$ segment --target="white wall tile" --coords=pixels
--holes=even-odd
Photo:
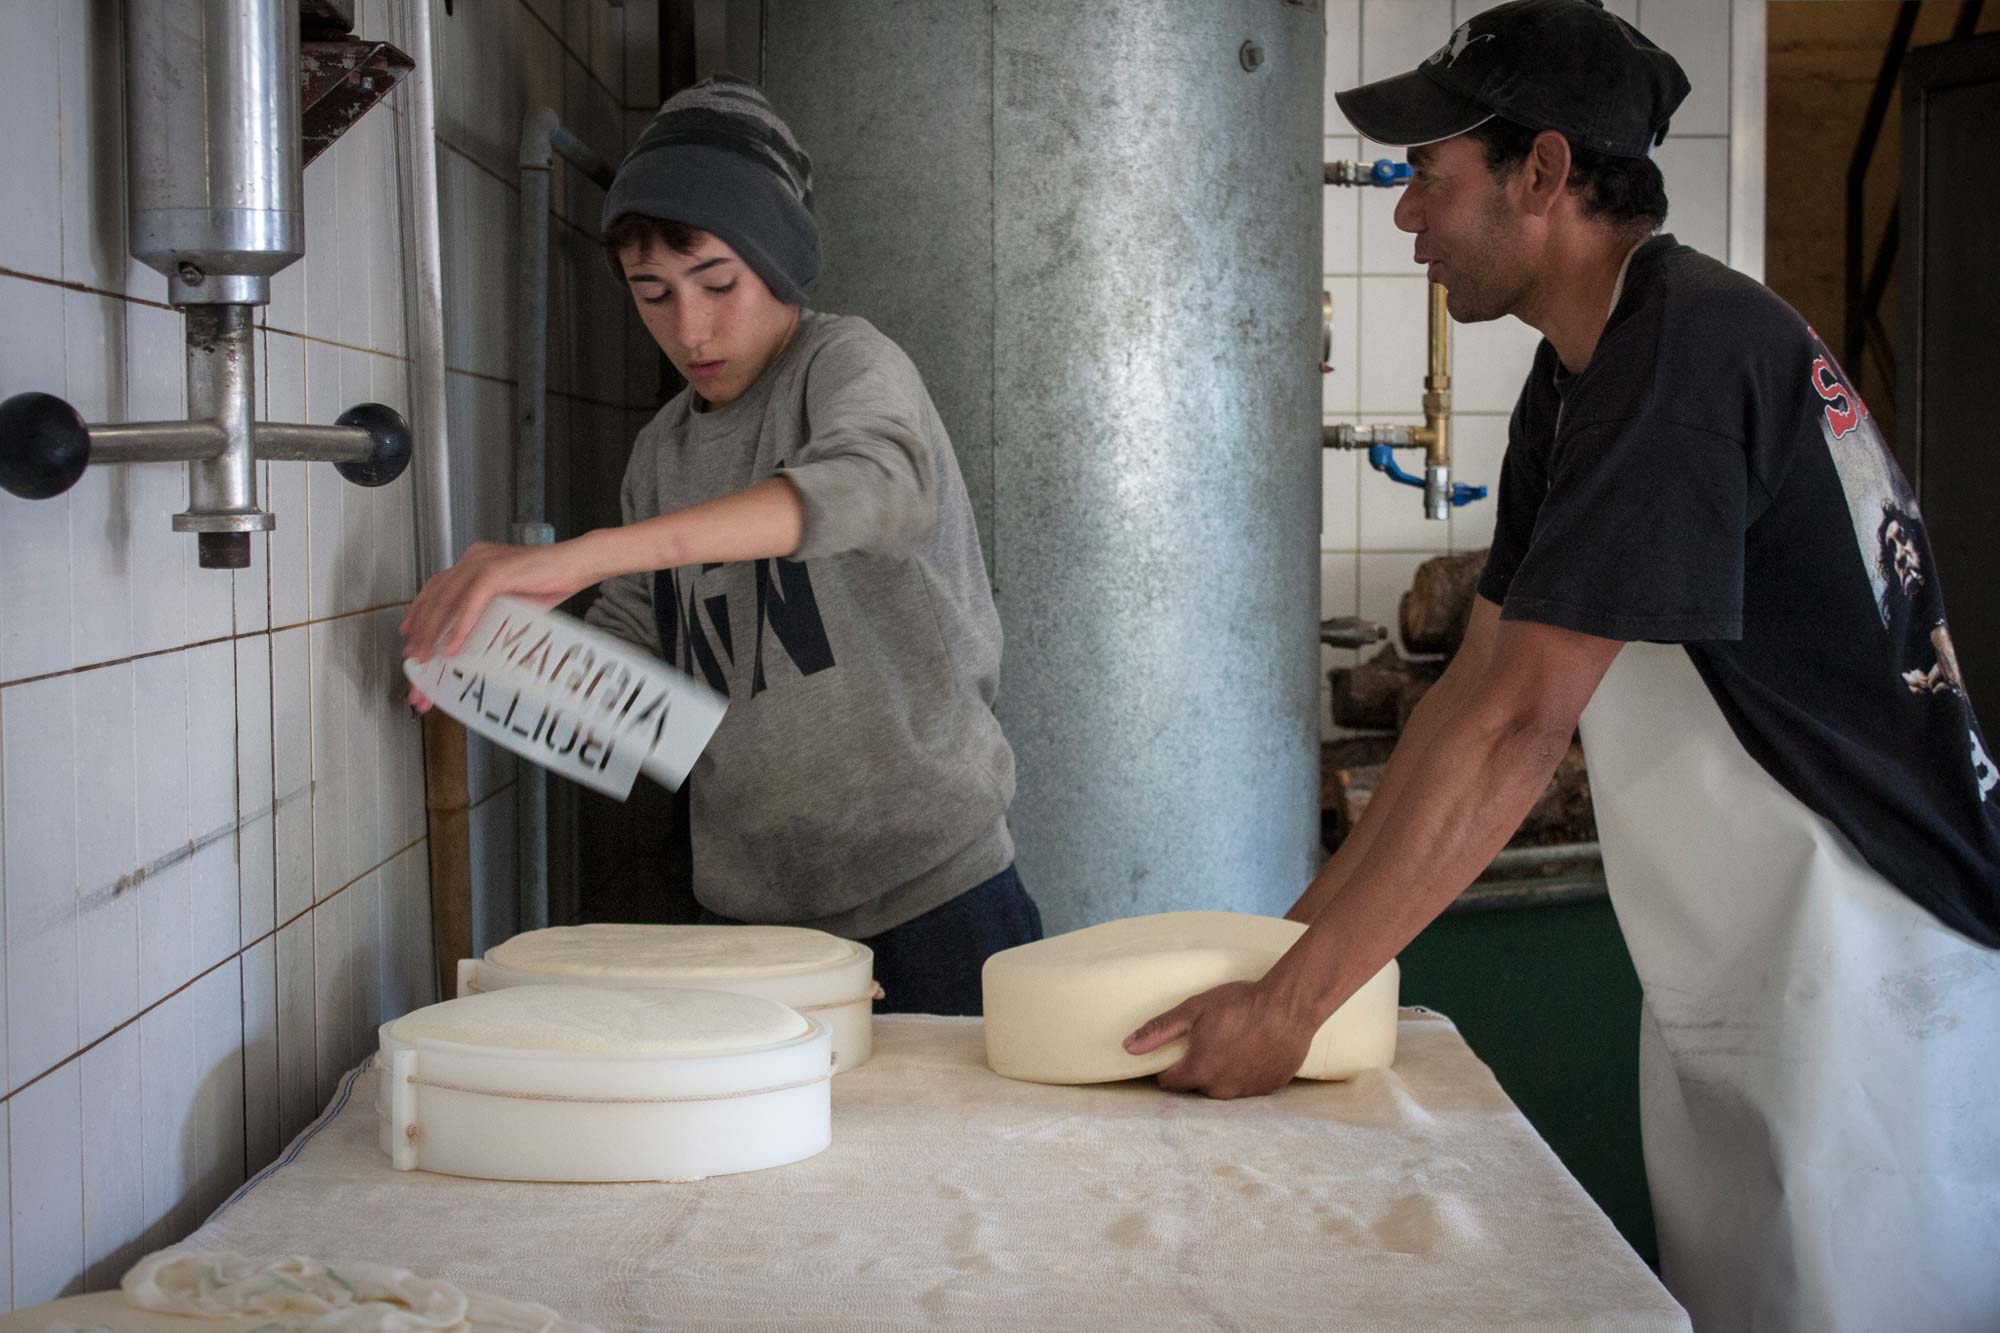
[[[240,933],[239,948],[268,935],[276,926],[276,865],[274,819],[271,661],[269,636],[256,636],[235,641],[237,837],[239,841],[237,859]]]
[[[135,1024],[117,1031],[81,1057],[81,1114],[84,1251],[88,1288],[95,1291],[114,1288],[125,1271],[144,1254],[145,1209],[142,1152],[143,1127],[140,1025]]]
[[[82,1293],[84,1272],[83,1167],[79,1063],[70,1062],[12,1097],[9,1143],[13,1248],[12,1253],[14,1297],[23,1307]]]
[[[0,8],[0,122],[16,129],[0,138],[0,178],[8,185],[8,225],[0,228],[0,266],[52,278],[62,272],[61,217],[61,146],[59,136],[46,130],[56,121],[60,103],[59,14],[75,0],[16,0]],[[34,133],[28,127],[45,127]]]
[[[276,922],[282,926],[307,910],[313,900],[313,802],[312,724],[307,628],[294,628],[271,635],[272,710],[276,857]]]
[[[1422,276],[1423,270],[1413,261],[1415,236],[1398,228],[1394,220],[1395,210],[1403,195],[1403,187],[1350,187],[1350,192],[1359,196],[1360,272],[1404,276]],[[1366,156],[1371,162],[1385,155],[1396,161],[1403,161],[1403,149],[1384,150],[1377,148]]]
[[[1435,556],[1430,553],[1364,554],[1358,557],[1359,616],[1389,629],[1390,641],[1407,652],[1407,646],[1402,643],[1399,625],[1399,608],[1402,595],[1408,591],[1418,566]]]
[[[29,502],[0,492],[0,682],[70,668],[73,597],[69,564],[71,504],[69,495]],[[7,328],[0,330],[0,398],[31,390],[63,396],[67,391],[63,336],[64,305],[62,288],[0,276],[0,308],[8,312]],[[9,6],[0,22],[19,25],[26,39],[27,12],[47,7],[39,3],[20,10]],[[19,178],[2,176],[17,195],[32,188]],[[5,256],[6,241],[0,239],[0,263],[13,262]],[[9,82],[0,68],[0,90]],[[36,136],[15,134],[14,140]]]
[[[185,417],[185,319],[178,311],[127,302],[124,307],[126,364],[125,371],[126,408],[132,420],[170,420]],[[170,464],[175,469],[185,475],[185,465]]]
[[[73,676],[76,724],[75,809],[86,815],[73,825],[77,851],[80,1042],[87,1045],[138,1012],[138,897],[137,787],[133,666],[125,663]]]
[[[189,819],[186,837],[193,849],[190,864],[191,913],[190,917],[191,973],[206,971],[241,948],[236,826],[235,653],[230,641],[191,649],[187,654],[187,699]]]
[[[346,610],[346,555],[344,548],[344,503],[348,485],[331,466],[306,464],[308,557],[308,614],[317,620]],[[315,342],[305,346],[307,420],[313,423],[332,423],[345,409],[342,394],[342,349]]]
[[[375,560],[372,581],[377,593],[373,605],[409,601],[417,592],[416,521],[415,515],[416,489],[413,464],[397,480],[373,491],[377,498]],[[394,409],[408,421],[412,413],[409,388],[410,370],[409,363],[384,356],[372,357],[372,400]]]
[[[1359,271],[1359,238],[1361,195],[1371,192],[1363,187],[1328,185],[1323,187],[1323,272],[1327,274],[1351,274]],[[1323,161],[1358,160],[1360,152],[1360,139],[1351,136],[1323,138]]]
[[[341,569],[342,596],[338,606],[342,613],[380,604],[380,595],[374,581],[375,512],[380,498],[374,489],[353,487],[332,470],[322,465],[316,470],[331,479],[331,483],[343,487],[339,561]],[[373,357],[364,352],[344,348],[340,356],[342,402],[350,406],[370,400],[374,391]]]
[[[1729,144],[1727,138],[1685,138],[1671,135],[1653,154],[1664,178],[1669,202],[1668,230],[1681,242],[1719,260],[1728,261],[1728,220]]]
[[[1364,0],[1362,11],[1361,80],[1367,83],[1405,73],[1418,65],[1448,40],[1454,25],[1452,0]]]
[[[336,635],[339,621],[314,623],[309,629],[310,710],[313,764],[311,794],[313,821],[313,894],[315,902],[325,899],[347,884],[356,869],[349,858],[349,802],[350,774],[347,745],[349,691],[340,673]]]
[[[1538,331],[1512,316],[1473,324],[1451,323],[1452,343],[1453,411],[1511,413],[1542,339]]]
[[[245,1165],[252,1174],[273,1160],[282,1146],[277,958],[277,941],[267,937],[244,951],[241,961],[243,985],[243,1046]]]
[[[195,981],[187,993],[192,1011],[192,1064],[195,1082],[192,1126],[194,1205],[197,1222],[218,1207],[244,1179],[244,1119],[243,1016],[240,960],[235,958]]]
[[[126,416],[127,339],[126,330],[128,303],[116,298],[71,290],[64,292],[63,333],[68,401],[86,421],[124,420]]]
[[[146,869],[138,888],[139,936],[139,1003],[150,1005],[186,981],[191,972],[191,872],[186,853],[190,815],[187,665],[184,654],[170,654],[134,661],[135,741],[138,787],[138,865]]]
[[[380,768],[381,686],[386,678],[373,647],[372,617],[358,616],[336,621],[332,638],[333,665],[329,678],[332,688],[342,695],[341,711],[345,724],[346,768],[346,796],[344,826],[347,842],[345,882],[376,867],[383,860]],[[320,692],[320,676],[314,675],[315,696]]]
[[[359,349],[370,345],[370,318],[369,295],[372,232],[370,211],[380,206],[381,182],[378,142],[362,121],[340,138],[324,156],[334,158],[338,181],[337,264],[340,286],[337,342]]]
[[[384,1019],[384,917],[382,888],[387,867],[371,874],[356,886],[357,898],[350,906],[351,943],[354,971],[354,1006],[348,1040],[346,1062],[349,1068],[363,1060],[375,1044],[373,1038]]]
[[[0,772],[0,802],[4,802],[8,1042],[8,1087],[16,1087],[73,1054],[78,1046],[78,1009],[75,784],[76,749],[71,677],[59,677],[0,690],[0,735],[5,735],[4,770]]]
[[[58,48],[61,115],[58,124],[62,165],[63,277],[106,291],[123,292],[132,265],[127,250],[122,40],[119,8],[107,4],[61,4]]]
[[[342,197],[339,163],[340,149],[338,144],[304,167],[304,203],[306,250],[304,286],[305,296],[304,328],[300,330],[315,338],[338,341],[341,333],[343,300],[354,300],[343,291],[344,279],[341,245]]]
[[[1341,449],[1322,449],[1322,504],[1320,544],[1322,551],[1353,551],[1358,548],[1359,497],[1364,455],[1362,451]]]
[[[315,465],[296,460],[268,463],[266,503],[277,521],[268,543],[271,620],[277,628],[301,623],[309,616],[310,547],[307,470]],[[268,341],[268,419],[287,422],[307,422],[305,395],[306,345],[298,339],[273,332]]]
[[[234,612],[234,585],[232,572],[221,569],[203,569],[198,562],[199,546],[196,538],[180,533],[176,546],[184,564],[187,605],[187,642],[194,643],[228,637],[232,633]]]
[[[1490,547],[1497,513],[1499,481],[1506,446],[1508,418],[1499,416],[1461,416],[1454,418],[1452,445],[1454,480],[1487,487],[1486,498],[1453,510],[1451,520],[1451,544],[1454,551],[1468,551]]]
[[[1322,413],[1325,420],[1349,420],[1358,412],[1361,374],[1360,335],[1362,317],[1360,280],[1352,277],[1332,276],[1324,279],[1324,291],[1331,296],[1333,307],[1332,370],[1322,375]]]
[[[1678,60],[1692,88],[1673,119],[1672,133],[1689,135],[1707,134],[1726,135],[1729,129],[1731,80],[1730,75],[1730,0],[1641,0],[1637,23],[1646,36]]]
[[[428,845],[422,842],[392,860],[382,871],[381,994],[383,1022],[435,1002],[437,994],[431,934]]]
[[[310,914],[281,929],[277,937],[277,973],[279,1093],[279,1140],[286,1143],[315,1118],[320,1105],[317,1087],[316,985],[315,972],[314,924]]]
[[[358,884],[317,905],[312,914],[314,958],[314,1014],[318,1042],[317,1079],[323,1100],[329,1094],[349,1066],[356,1012],[354,938],[351,914]]]
[[[133,487],[124,467],[89,468],[69,492],[70,578],[77,609],[73,613],[72,660],[80,664],[120,659],[133,653],[131,538],[134,519],[129,502]],[[64,313],[70,403],[86,421],[125,420],[125,304],[89,294],[67,292]]]
[[[13,1308],[13,1292],[11,1278],[11,1262],[0,1264],[0,1310],[8,1310]],[[7,1207],[0,1207],[0,1254],[12,1255],[11,1224],[11,1210]],[[8,1151],[0,1151],[0,1198],[11,1198],[11,1174]],[[0,1144],[4,1144],[10,1135],[11,1111],[8,1102],[0,1101]]]
[[[1371,420],[1382,414],[1401,414],[1420,410],[1427,363],[1427,282],[1420,274],[1409,277],[1363,277],[1359,284],[1360,329],[1358,363],[1360,390],[1360,412]]]
[[[186,467],[177,463],[126,465],[117,469],[128,492],[126,534],[131,586],[132,647],[135,653],[158,652],[188,642],[187,587],[196,547],[195,537],[172,531],[171,515],[186,508],[188,493]]]
[[[139,1023],[141,1058],[141,1170],[147,1249],[160,1248],[183,1237],[195,1225],[191,1144],[197,1083],[193,1063],[192,1005],[187,991],[180,991],[143,1015]]]
[[[472,908],[473,952],[477,954],[517,933],[519,916],[515,815],[511,791],[503,791],[473,807],[468,816],[468,831]]]
[[[1325,13],[1326,35],[1324,133],[1328,135],[1346,135],[1354,132],[1335,102],[1335,93],[1352,88],[1360,82],[1361,0],[1328,0]]]
[[[375,140],[377,183],[368,215],[370,346],[386,355],[403,356],[407,338],[405,319],[403,269],[403,230],[398,209],[399,190],[398,139],[396,123],[390,113],[381,110],[363,120]]]

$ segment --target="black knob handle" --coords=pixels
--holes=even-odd
[[[334,466],[347,481],[359,485],[373,487],[385,485],[397,479],[409,463],[413,450],[413,438],[409,427],[401,415],[389,407],[376,403],[363,403],[350,409],[337,418],[336,424],[345,427],[358,427],[367,431],[373,439],[373,450],[366,459],[336,462]]]
[[[90,459],[89,427],[66,401],[46,393],[28,392],[0,401],[0,488],[22,499],[47,499],[64,493],[82,476]]]

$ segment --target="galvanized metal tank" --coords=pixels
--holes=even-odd
[[[136,257],[169,277],[169,300],[175,305],[267,303],[269,277],[304,254],[298,6],[295,0],[125,0],[130,248]]]
[[[977,513],[1006,635],[1000,714],[1020,761],[1012,818],[1022,873],[1054,932],[1135,913],[1192,907],[1282,912],[1314,871],[1317,844],[1318,554],[1320,496],[1318,356],[1324,17],[1315,0],[766,0],[763,78],[813,158],[825,263],[812,304],[868,317],[913,355],[951,432]]]

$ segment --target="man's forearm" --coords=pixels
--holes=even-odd
[[[1569,741],[1569,728],[1525,721],[1474,702],[1451,712],[1451,727],[1439,720],[1427,742],[1414,752],[1393,808],[1385,811],[1368,846],[1357,853],[1339,889],[1318,909],[1307,931],[1265,979],[1296,1011],[1322,1022],[1447,906],[1507,842],[1548,782]]]
[[[1428,691],[1418,704],[1392,750],[1379,783],[1360,819],[1299,899],[1286,914],[1287,918],[1309,924],[1338,895],[1375,843],[1382,830],[1395,822],[1397,806],[1420,756],[1433,740],[1448,729],[1448,721],[1463,702],[1460,691],[1449,678]]]

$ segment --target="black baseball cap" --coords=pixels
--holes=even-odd
[[[1596,0],[1510,0],[1473,16],[1415,70],[1336,94],[1336,102],[1349,121],[1367,138],[1393,147],[1422,145],[1462,134],[1497,115],[1535,130],[1557,130],[1581,147],[1614,156],[1643,157],[1665,137],[1669,119],[1691,88],[1676,60]]]

